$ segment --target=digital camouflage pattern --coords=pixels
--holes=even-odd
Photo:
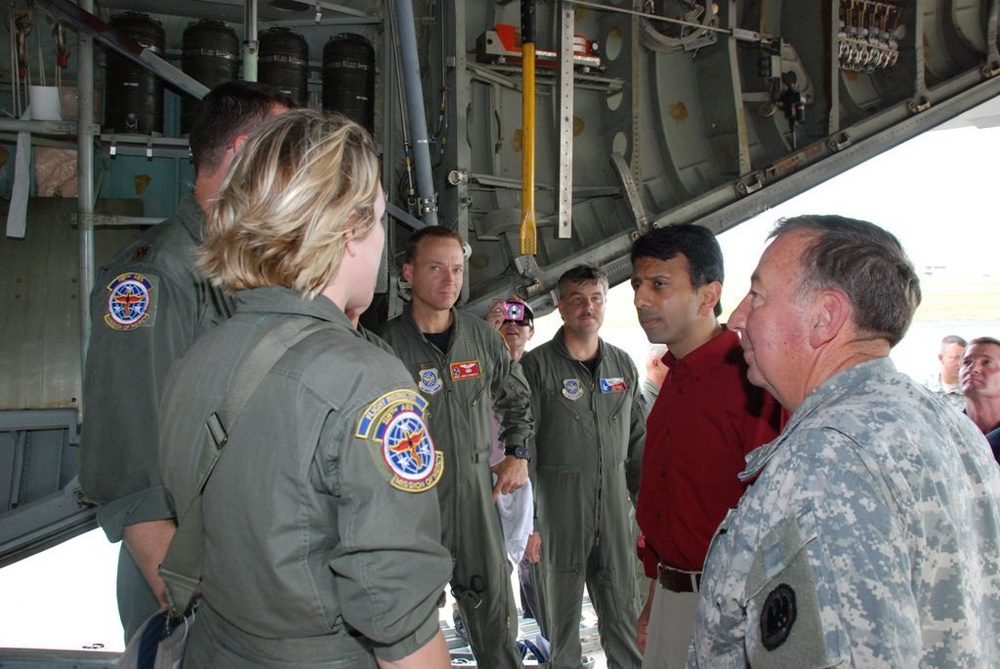
[[[708,554],[688,667],[734,667],[997,667],[1000,663],[1000,474],[984,439],[973,423],[904,375],[887,358],[863,363],[837,374],[815,389],[795,412],[780,437],[748,455],[748,467],[741,476],[758,479],[719,528]]]

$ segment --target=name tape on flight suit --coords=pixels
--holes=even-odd
[[[474,378],[478,378],[482,376],[479,360],[473,360],[471,361],[455,362],[450,364],[449,367],[452,379],[456,381]]]
[[[599,380],[601,393],[624,392],[628,389],[624,378],[620,377],[612,377],[610,378],[602,378]]]

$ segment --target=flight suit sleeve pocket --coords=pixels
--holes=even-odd
[[[829,567],[829,560],[817,535],[811,509],[805,509],[796,516],[787,518],[762,539],[747,577],[746,650],[750,665],[754,667],[804,669],[836,666],[844,659],[846,644],[845,634],[839,620],[839,607],[833,573]]]

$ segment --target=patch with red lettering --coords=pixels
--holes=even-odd
[[[451,363],[449,367],[451,378],[455,381],[482,377],[479,360]]]

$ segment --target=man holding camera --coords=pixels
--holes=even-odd
[[[578,668],[581,663],[580,625],[583,590],[585,583],[599,619],[602,647],[617,667],[640,668],[641,660],[636,639],[637,601],[629,513],[638,491],[644,441],[646,416],[637,369],[628,354],[600,339],[598,332],[603,322],[608,279],[598,268],[581,265],[569,270],[558,279],[558,308],[564,324],[551,341],[525,354],[522,363],[530,388],[537,433],[533,468],[537,515],[535,527],[541,534],[541,555],[536,584],[551,651],[550,668]]]
[[[528,480],[528,443],[533,433],[527,384],[519,365],[511,357],[500,334],[483,319],[453,308],[461,293],[465,266],[464,244],[457,232],[437,225],[416,231],[409,239],[401,276],[411,285],[412,300],[404,313],[386,324],[382,334],[412,374],[422,395],[428,400],[428,428],[436,448],[444,454],[444,471],[437,489],[441,512],[442,542],[452,553],[454,564],[450,587],[457,601],[470,645],[479,666],[505,669],[522,665],[516,645],[517,617],[503,535],[494,502],[497,495],[521,488]],[[489,466],[494,409],[498,415],[505,456],[496,466]]]

